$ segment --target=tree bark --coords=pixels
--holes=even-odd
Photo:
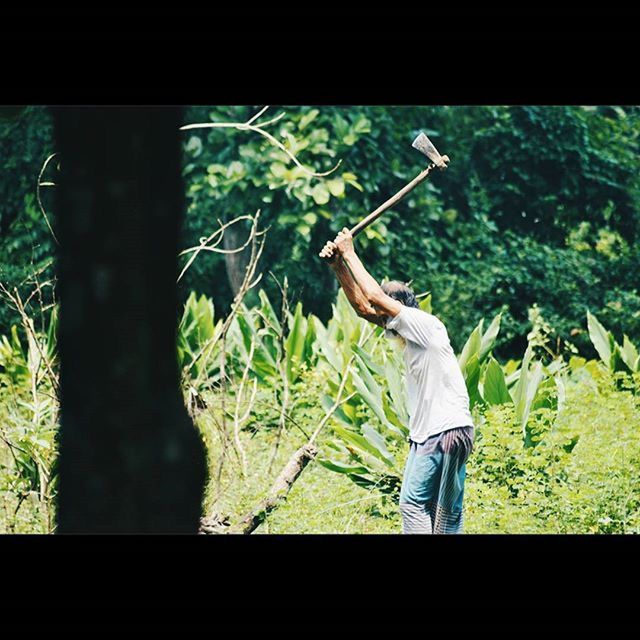
[[[243,282],[248,261],[249,254],[249,250],[247,247],[245,250],[235,253],[224,254],[227,275],[233,296],[237,294]],[[223,248],[226,250],[232,250],[243,245],[246,239],[247,233],[240,228],[238,224],[229,226],[225,231],[223,238]]]
[[[53,109],[56,141],[61,163],[57,208],[60,247],[58,265],[60,304],[59,336],[61,399],[58,519],[58,532],[197,532],[206,471],[203,444],[186,411],[180,390],[175,341],[178,308],[176,291],[178,235],[184,209],[181,173],[180,108],[61,107]]]
[[[265,520],[271,511],[277,508],[281,503],[285,501],[292,486],[310,461],[316,457],[317,449],[313,443],[307,443],[298,449],[290,458],[270,489],[268,495],[261,503],[242,519],[240,523],[230,531],[233,533],[250,534],[258,528]]]

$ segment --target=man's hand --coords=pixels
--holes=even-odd
[[[336,244],[331,241],[327,241],[321,251],[320,250],[319,257],[327,260],[331,264],[335,263],[338,256],[336,249]]]
[[[339,255],[344,256],[355,252],[353,242],[353,238],[351,234],[349,229],[346,227],[339,232],[334,241],[335,250]]]
[[[355,253],[352,236],[348,228],[346,227],[341,231],[340,231],[334,240],[326,242],[323,248],[319,253],[319,257],[326,259],[330,264],[335,263],[338,256],[344,256]]]

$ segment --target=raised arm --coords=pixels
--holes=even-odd
[[[352,275],[342,256],[337,253],[335,242],[328,241],[325,245],[319,255],[323,258],[327,259],[339,282],[349,302],[356,312],[358,316],[380,326],[384,326],[385,319],[383,315],[378,314],[376,309],[370,304],[360,288],[354,280]]]
[[[352,237],[348,229],[344,228],[338,235],[334,242],[328,242],[320,253],[321,257],[332,258],[337,255],[331,265],[340,265],[341,273],[336,273],[348,297],[349,293],[342,281],[341,276],[349,283],[354,283],[347,285],[359,290],[360,297],[356,298],[356,293],[353,300],[349,299],[359,315],[383,327],[387,317],[394,317],[402,310],[402,304],[384,293],[378,282],[369,274],[355,252]]]

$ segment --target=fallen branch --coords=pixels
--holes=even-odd
[[[339,406],[353,397],[355,392],[344,398],[342,396],[349,375],[349,368],[354,358],[352,354],[346,366],[334,403],[325,414],[307,443],[302,446],[292,455],[272,486],[266,498],[242,519],[239,524],[229,529],[229,533],[250,534],[265,521],[268,515],[285,501],[292,486],[309,462],[315,458],[318,452],[315,441],[322,430]],[[207,525],[211,517],[201,519],[200,533],[218,533],[221,529]],[[373,329],[366,338],[365,343],[373,334]]]
[[[261,503],[242,519],[240,523],[231,529],[230,533],[250,534],[254,531],[266,520],[267,516],[285,500],[292,486],[309,462],[314,459],[318,452],[314,444],[306,443],[293,454],[281,472],[272,486],[267,497]]]

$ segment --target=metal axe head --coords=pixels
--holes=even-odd
[[[448,156],[441,156],[433,144],[423,132],[420,132],[411,145],[427,156],[435,165],[441,169],[446,169],[449,161]]]

